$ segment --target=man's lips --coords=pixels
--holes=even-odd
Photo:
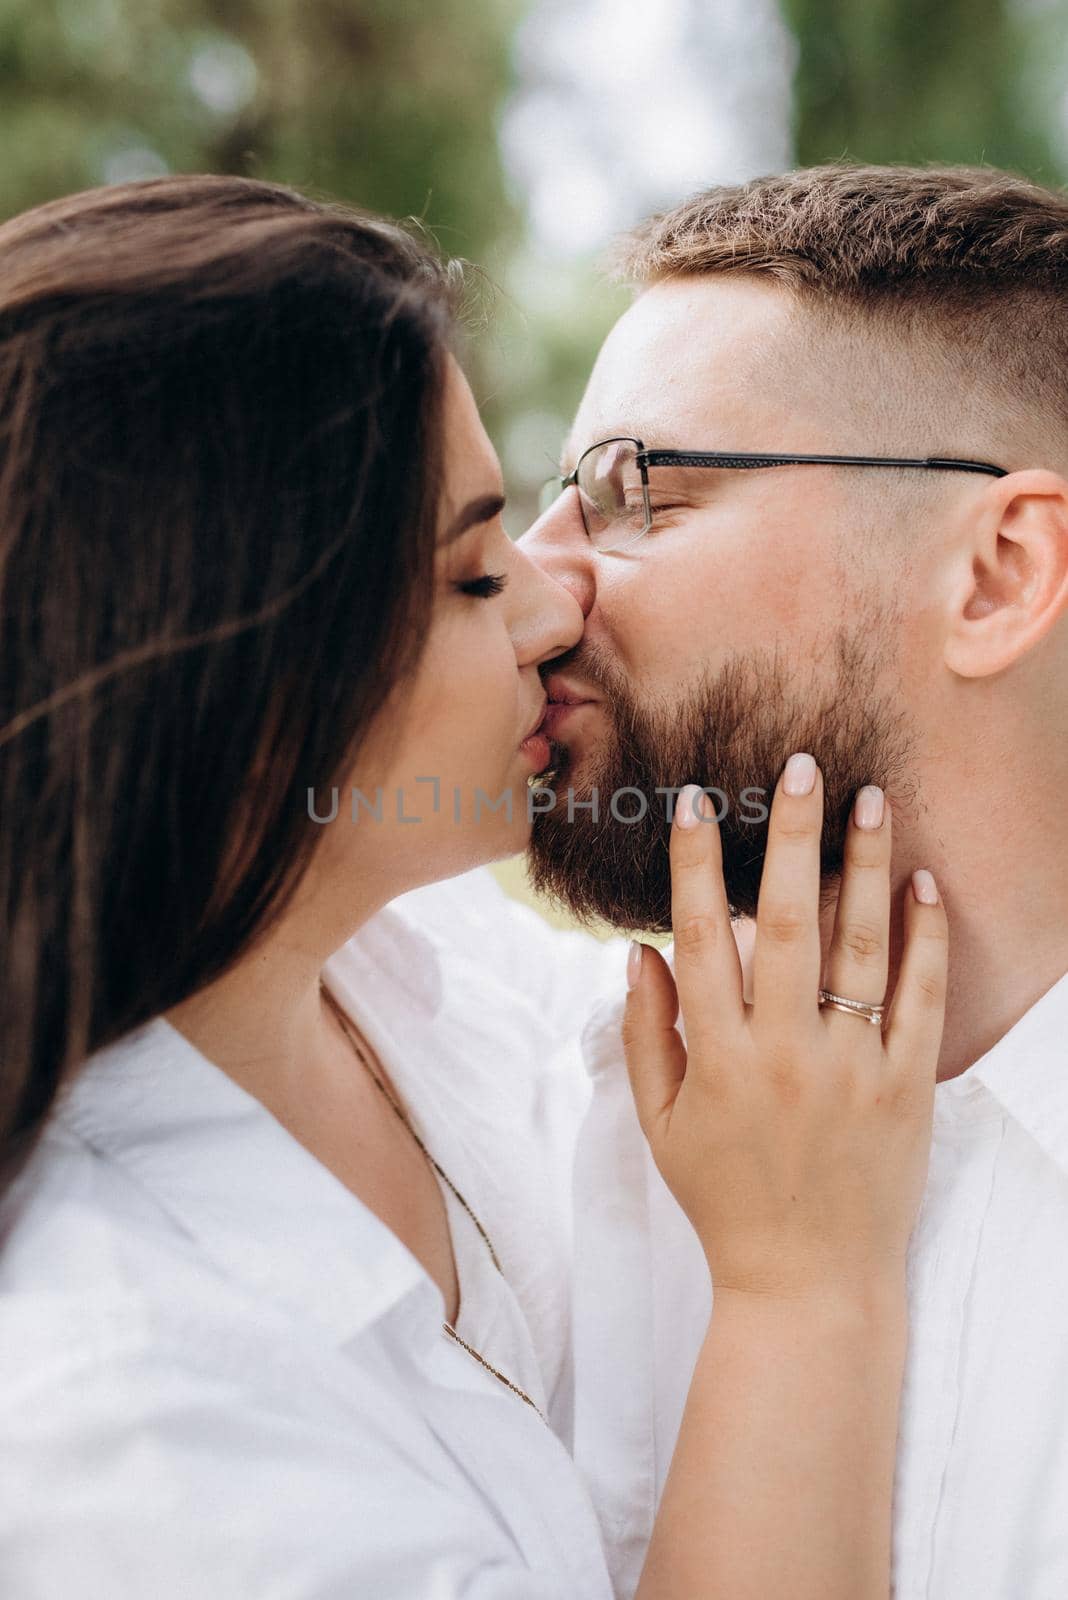
[[[570,682],[561,675],[552,675],[545,680],[545,687],[550,705],[554,704],[565,705],[574,705],[594,702],[598,697],[586,691],[582,686]]]
[[[566,726],[575,718],[596,705],[595,701],[576,701],[572,702],[549,702],[538,732],[551,738],[556,737],[559,731]]]
[[[545,682],[548,698],[545,714],[538,731],[551,739],[568,723],[581,708],[599,703],[597,699],[581,686],[571,682],[561,675],[551,675]]]

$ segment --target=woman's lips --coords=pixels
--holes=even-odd
[[[549,766],[552,760],[552,751],[548,736],[539,731],[528,736],[519,747],[520,753],[533,763],[534,772],[544,772]]]

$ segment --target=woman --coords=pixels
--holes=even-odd
[[[96,191],[39,208],[0,228],[3,586],[3,1242],[0,1251],[0,1562],[6,1596],[464,1596],[471,1600],[600,1600],[610,1593],[594,1514],[567,1453],[566,1169],[573,1081],[550,1065],[581,989],[617,981],[622,951],[571,938],[550,982],[531,965],[531,923],[420,887],[523,847],[527,781],[547,763],[540,667],[580,638],[578,605],[528,562],[502,531],[499,469],[449,345],[453,279],[400,229],[265,184],[183,177]],[[909,896],[905,960],[886,1033],[815,1006],[811,943],[758,947],[778,1008],[745,1007],[718,866],[718,836],[686,790],[672,832],[677,968],[649,949],[629,960],[628,1057],[639,1114],[663,1175],[691,1219],[717,1278],[717,1301],[639,1591],[640,1600],[715,1594],[884,1595],[894,1431],[904,1336],[903,1253],[922,1182],[944,979],[944,912]],[[820,781],[794,793],[792,762],[774,800],[765,889],[815,931]],[[889,821],[852,831],[843,897],[887,934]],[[805,1472],[785,1478],[769,1405],[805,1446]],[[690,1054],[675,1031],[677,978]]]

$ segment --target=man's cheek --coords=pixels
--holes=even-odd
[[[642,581],[619,589],[602,608],[602,615],[613,642],[619,664],[631,684],[651,687],[662,680],[678,682],[681,661],[686,660],[690,666],[705,648],[714,654],[725,627],[724,608],[714,586],[699,577],[662,573],[651,566],[641,574]]]

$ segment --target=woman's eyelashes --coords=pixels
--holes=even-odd
[[[482,599],[488,599],[500,594],[506,586],[507,578],[505,574],[484,574],[475,579],[456,584],[461,593]]]

